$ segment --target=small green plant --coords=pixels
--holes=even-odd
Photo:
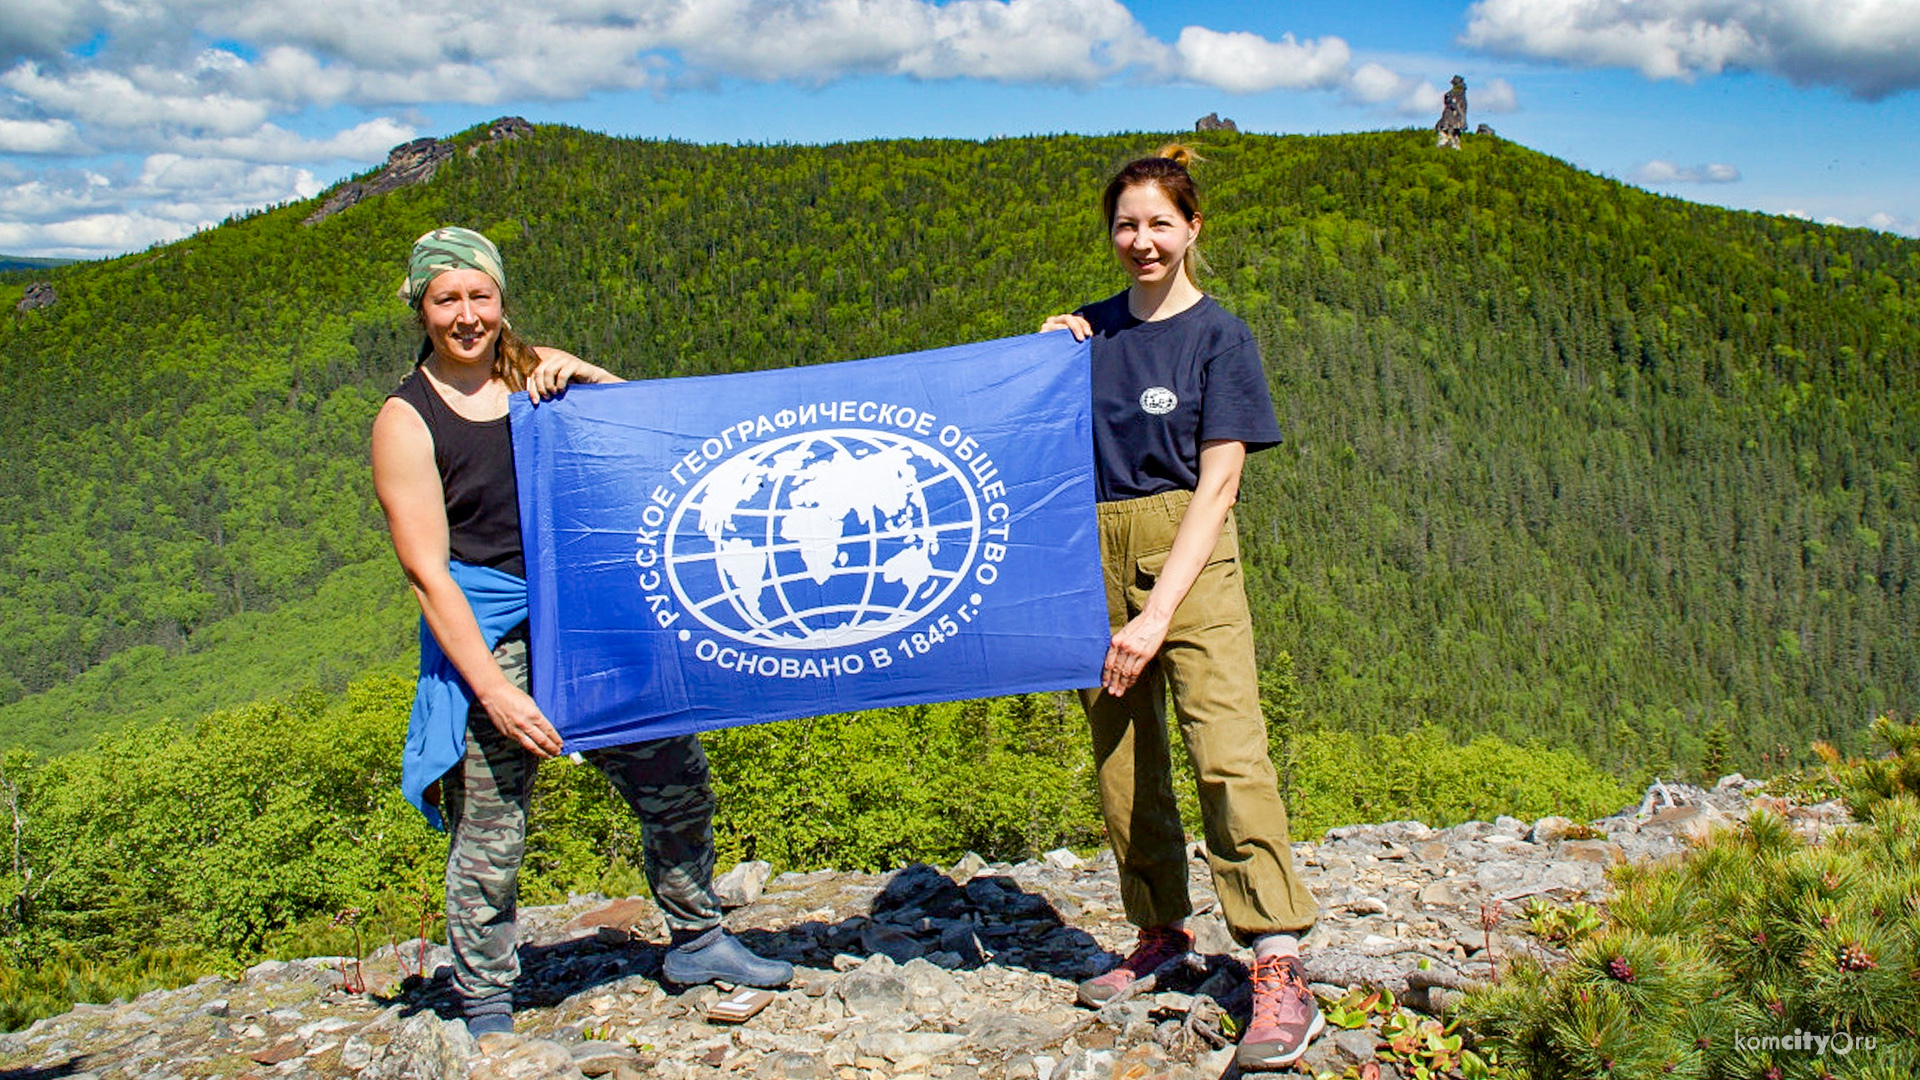
[[[1397,1006],[1391,992],[1384,989],[1370,990],[1364,987],[1353,987],[1336,1000],[1322,1002],[1322,1013],[1327,1022],[1344,1029],[1353,1030],[1368,1026],[1374,1017],[1390,1016]]]
[[[1590,937],[1602,929],[1605,924],[1603,914],[1593,905],[1583,902],[1577,902],[1563,907],[1535,897],[1528,904],[1523,913],[1533,934],[1542,941],[1555,945],[1575,944]]]
[[[1385,1045],[1379,1056],[1396,1064],[1402,1075],[1417,1080],[1439,1080],[1457,1075],[1492,1077],[1497,1061],[1465,1047],[1458,1020],[1447,1022],[1420,1016],[1408,1010],[1399,1010],[1388,1018],[1380,1033]]]

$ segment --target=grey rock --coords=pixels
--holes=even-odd
[[[1021,1047],[1044,1045],[1058,1030],[1040,1017],[1008,1012],[990,1012],[981,1014],[961,1029],[969,1045],[982,1051],[1006,1051]]]
[[[777,1052],[764,1057],[756,1069],[755,1075],[763,1080],[825,1080],[828,1074],[827,1067],[815,1055],[793,1052]]]
[[[863,1016],[896,1014],[908,1010],[909,992],[906,980],[894,974],[863,969],[849,973],[838,984],[837,995],[851,1012]]]
[[[1327,1040],[1338,1053],[1345,1063],[1357,1065],[1374,1059],[1378,1041],[1370,1028],[1353,1029],[1335,1029]]]
[[[1186,923],[1188,929],[1193,932],[1195,939],[1194,951],[1203,954],[1230,954],[1236,952],[1239,948],[1224,920],[1217,912],[1210,912],[1204,915],[1189,918]]]
[[[856,1043],[862,1054],[898,1063],[915,1054],[933,1058],[955,1050],[967,1043],[967,1036],[956,1033],[917,1031],[904,1033],[878,1032],[861,1036]]]
[[[1323,1037],[1310,1044],[1295,1067],[1309,1075],[1340,1074],[1349,1063],[1341,1051],[1341,1047],[1331,1038]]]
[[[715,881],[712,886],[723,908],[730,909],[749,906],[759,899],[772,870],[771,863],[756,860],[739,863]]]
[[[630,1065],[637,1060],[635,1054],[624,1044],[606,1040],[590,1040],[573,1045],[569,1049],[575,1067],[588,1077],[597,1077],[610,1074],[623,1065]]]
[[[1575,825],[1570,818],[1559,816],[1547,816],[1536,821],[1527,835],[1527,839],[1538,845],[1550,845],[1565,838]]]
[[[347,1039],[341,1050],[339,1061],[342,1068],[352,1071],[359,1071],[372,1062],[373,1050],[367,1039],[358,1033]]]
[[[486,142],[476,144],[468,150],[470,156],[476,153],[487,144],[513,140],[532,135],[534,130],[532,125],[523,118],[516,116],[509,116],[496,119],[490,125]]]
[[[16,304],[16,313],[23,313],[51,306],[57,302],[57,293],[49,282],[35,282],[27,286],[22,297]]]
[[[1084,865],[1084,861],[1076,854],[1069,849],[1060,848],[1049,851],[1042,857],[1042,861],[1051,868],[1062,870],[1072,870],[1077,869]]]
[[[975,852],[969,851],[948,870],[948,877],[957,883],[964,884],[987,867],[987,862]]]
[[[1219,131],[1232,132],[1239,132],[1235,121],[1219,117],[1217,113],[1211,112],[1195,121],[1194,129],[1196,133]]]
[[[360,1075],[367,1080],[429,1080],[468,1075],[470,1061],[478,1054],[477,1044],[462,1022],[455,1020],[442,1021],[431,1012],[421,1012],[401,1022],[391,1042],[372,1058]]]
[[[1083,1050],[1069,1056],[1058,1065],[1053,1074],[1054,1080],[1109,1080],[1119,1054],[1111,1050]]]

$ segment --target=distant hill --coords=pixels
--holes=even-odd
[[[12,271],[22,271],[52,268],[71,265],[79,260],[67,259],[43,258],[0,254],[0,275]]]
[[[1727,728],[1735,766],[1824,737],[1845,742],[1875,711],[1920,709],[1920,242],[1659,198],[1491,137],[1449,154],[1413,131],[1315,138],[1201,134],[1209,288],[1260,337],[1289,443],[1254,459],[1241,502],[1249,579],[1264,658],[1290,653],[1309,724],[1402,731],[1424,721],[1575,748],[1626,773],[1693,766],[1709,727]],[[416,335],[391,293],[411,238],[443,221],[483,227],[505,248],[516,327],[638,378],[842,360],[1030,331],[1045,315],[1118,290],[1093,201],[1114,166],[1157,143],[1150,135],[755,147],[626,140],[544,126],[522,140],[451,156],[431,183],[376,198],[306,229],[307,204],[266,212],[136,256],[49,271],[60,303],[0,322],[0,355],[18,392],[0,396],[0,429],[13,433],[0,483],[0,702],[0,743],[71,747],[135,714],[182,716],[405,655],[406,607],[366,476],[370,416],[407,366]],[[370,618],[289,606],[329,580]],[[241,659],[266,639],[287,663],[270,668]],[[166,673],[196,670],[190,695]]]

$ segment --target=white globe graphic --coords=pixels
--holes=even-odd
[[[893,432],[835,428],[773,439],[714,465],[679,504],[667,525],[665,544],[667,575],[684,609],[715,632],[745,644],[788,649],[824,649],[856,645],[908,627],[942,603],[971,570],[982,529],[979,500],[962,469],[938,449]]]

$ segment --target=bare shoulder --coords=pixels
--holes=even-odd
[[[543,361],[579,361],[578,357],[565,350],[550,346],[533,346],[535,353]]]
[[[376,439],[383,435],[398,436],[413,432],[430,439],[430,433],[424,419],[412,404],[398,397],[388,397],[376,415],[373,425],[373,434]]]
[[[433,441],[431,432],[424,419],[413,405],[399,398],[388,398],[377,413],[371,431],[372,452],[377,461],[382,460],[389,461],[422,458],[430,462],[433,454]]]

